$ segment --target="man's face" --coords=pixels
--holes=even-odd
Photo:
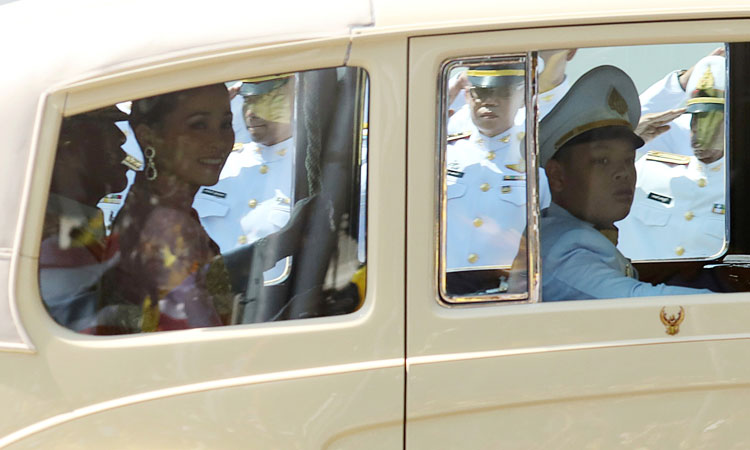
[[[554,201],[578,218],[594,224],[598,228],[611,228],[614,222],[621,220],[628,215],[634,197],[636,174],[634,163],[635,157],[635,150],[631,141],[624,139],[608,139],[574,145],[561,160],[550,160],[547,171]]]
[[[471,87],[466,91],[466,99],[470,107],[472,121],[482,134],[491,137],[495,136],[507,130],[512,126],[516,113],[523,103],[523,83],[514,84],[495,88]]]
[[[266,94],[246,97],[243,107],[243,112],[245,123],[253,141],[266,145],[273,145],[289,137],[291,119],[294,100],[293,83],[288,83]]]
[[[718,160],[724,155],[724,139],[725,135],[724,120],[724,114],[720,111],[712,111],[692,114],[691,123],[691,144],[694,153],[698,160],[704,163],[709,164]]]

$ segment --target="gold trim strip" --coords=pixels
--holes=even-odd
[[[467,70],[466,73],[467,76],[483,77],[484,76],[525,76],[525,70],[515,69],[503,69],[501,70]]]
[[[687,105],[698,104],[708,103],[709,104],[725,104],[725,98],[707,97],[697,97],[693,98],[687,100]]]
[[[593,129],[609,126],[626,126],[632,131],[632,126],[629,121],[622,119],[608,119],[597,121],[574,128],[560,138],[555,144],[555,150],[557,150],[567,142],[577,136]]]

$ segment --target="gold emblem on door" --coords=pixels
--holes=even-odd
[[[679,331],[679,326],[683,321],[685,317],[685,312],[684,308],[680,305],[678,314],[668,314],[666,311],[666,307],[663,307],[660,312],[660,316],[661,322],[665,325],[666,329],[666,333],[669,335],[676,335]]]

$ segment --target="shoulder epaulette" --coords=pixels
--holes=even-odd
[[[647,152],[646,159],[650,161],[656,161],[670,164],[681,165],[687,165],[690,161],[690,157],[688,156],[672,153],[652,150]]]
[[[471,132],[465,132],[461,133],[458,133],[449,135],[447,138],[447,142],[452,142],[458,140],[467,138],[471,136]]]

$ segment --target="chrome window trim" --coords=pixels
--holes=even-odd
[[[437,282],[437,299],[442,306],[451,308],[482,305],[487,303],[520,304],[539,302],[539,282],[538,277],[540,262],[536,260],[529,269],[529,285],[526,293],[516,294],[491,294],[467,296],[452,296],[447,291],[447,241],[446,237],[447,183],[445,174],[447,147],[447,89],[450,71],[457,66],[472,67],[495,63],[523,63],[526,67],[524,104],[527,108],[526,133],[534,135],[531,144],[527,139],[526,148],[527,159],[530,145],[532,154],[536,157],[536,122],[530,123],[528,117],[536,118],[536,61],[529,65],[530,52],[525,53],[505,54],[448,59],[442,63],[437,81],[437,118],[436,137],[438,144],[438,153],[435,163],[438,174],[435,183],[435,192],[439,193],[436,200],[435,211],[437,219],[434,226],[435,246],[436,251],[434,256],[436,271],[435,275]],[[530,168],[527,162],[527,229],[530,223],[534,224],[532,234],[537,241],[530,244],[527,238],[527,247],[530,257],[538,253],[538,212],[532,211],[538,203],[537,177],[534,173],[532,191],[528,189],[529,180],[528,175]],[[533,203],[528,202],[530,196],[534,198]],[[529,291],[530,286],[536,291]],[[535,159],[533,167],[537,166]]]

